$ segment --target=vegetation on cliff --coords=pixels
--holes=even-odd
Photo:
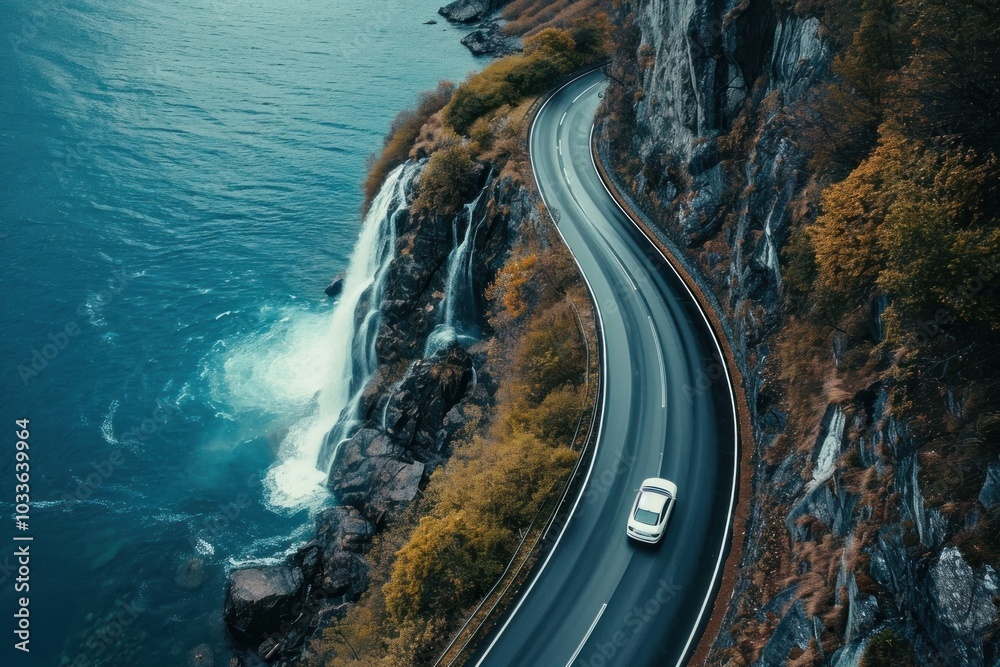
[[[541,511],[559,494],[578,455],[573,446],[587,434],[586,416],[595,397],[596,356],[587,351],[596,345],[590,300],[570,254],[546,220],[533,194],[525,141],[525,115],[532,95],[538,94],[570,70],[602,55],[608,20],[602,16],[561,28],[547,28],[526,39],[525,52],[494,63],[457,87],[445,83],[422,97],[416,110],[400,113],[387,138],[382,155],[373,161],[367,192],[374,192],[385,173],[407,159],[426,159],[410,211],[426,220],[443,222],[460,212],[491,173],[485,216],[511,218],[517,200],[532,201],[532,210],[513,220],[517,233],[511,250],[485,295],[491,336],[486,343],[486,380],[495,388],[494,403],[476,408],[452,441],[452,457],[434,472],[422,495],[399,517],[391,517],[369,553],[371,584],[361,600],[308,647],[306,664],[403,666],[433,663],[456,624],[492,587]]]
[[[748,598],[771,601],[783,590],[794,589],[807,615],[821,618],[824,630],[806,649],[796,648],[788,655],[794,665],[812,665],[842,647],[861,604],[900,605],[895,620],[866,644],[861,665],[915,664],[908,624],[928,636],[946,636],[934,623],[963,624],[938,607],[931,617],[898,596],[918,600],[919,576],[904,582],[910,590],[889,592],[873,564],[888,526],[903,525],[908,557],[928,568],[953,544],[972,567],[1000,562],[1000,525],[996,511],[979,502],[989,466],[1000,454],[995,384],[1000,370],[993,340],[1000,325],[1000,300],[994,284],[1000,268],[1000,231],[996,201],[1000,61],[996,47],[1000,21],[993,9],[972,0],[862,0],[848,3],[811,3],[803,10],[821,16],[835,50],[832,81],[791,112],[790,123],[812,155],[810,183],[790,207],[799,212],[781,256],[788,316],[776,341],[771,366],[780,377],[787,427],[763,458],[772,467],[816,445],[818,416],[834,404],[844,409],[850,426],[844,436],[851,444],[836,465],[834,488],[839,496],[852,498],[869,513],[856,519],[848,540],[837,527],[803,514],[794,529],[810,537],[788,539],[791,509],[774,504],[761,524],[763,557],[749,583]],[[736,643],[719,654],[729,664],[748,664],[760,657],[780,618],[743,603],[732,631]],[[898,429],[900,442],[884,442],[873,461],[865,453],[866,429],[881,416],[874,429]],[[941,536],[933,537],[923,521],[941,515]],[[888,397],[884,411],[874,403],[880,393]],[[919,443],[913,463],[906,442]],[[956,661],[967,650],[951,643]],[[856,587],[853,593],[845,589],[845,576]],[[904,506],[916,494],[916,509]]]
[[[997,153],[1000,134],[1000,20],[994,8],[972,0],[866,0],[812,5],[832,28],[834,81],[797,111],[796,123],[812,156],[813,186],[801,200],[818,196],[815,218],[804,216],[782,254],[791,316],[774,356],[786,389],[789,430],[767,458],[775,463],[815,437],[807,416],[838,402],[860,420],[872,411],[851,406],[867,392],[888,391],[890,417],[906,424],[919,445],[913,482],[924,496],[915,513],[940,512],[944,518],[941,544],[905,518],[912,512],[901,507],[909,484],[903,452],[884,449],[878,467],[849,452],[838,464],[841,493],[855,494],[873,513],[856,527],[850,549],[829,525],[809,524],[815,540],[793,544],[794,562],[772,562],[772,574],[786,572],[785,585],[795,581],[806,608],[822,615],[827,630],[809,650],[792,652],[796,664],[813,664],[838,647],[848,620],[837,578],[841,561],[858,583],[860,596],[886,594],[873,578],[870,551],[883,527],[902,520],[910,529],[910,558],[934,558],[950,545],[959,545],[961,556],[974,567],[1000,562],[1000,516],[979,502],[989,466],[1000,454],[1000,406],[995,389],[1000,370],[994,340],[1000,325],[1000,299],[994,283],[1000,270],[1000,207],[996,205],[1000,170]],[[869,641],[861,665],[915,664],[910,639],[889,627]],[[733,632],[741,639],[725,656],[737,662],[753,660],[762,644],[754,635],[774,626],[747,618]],[[789,572],[797,563],[809,562],[811,572],[801,577]],[[924,632],[938,632],[923,619]],[[872,312],[881,326],[871,327]]]

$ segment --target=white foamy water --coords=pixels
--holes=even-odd
[[[117,447],[119,443],[114,434],[114,417],[119,407],[119,401],[113,399],[104,418],[100,429],[102,436],[107,443],[113,447]]]
[[[307,406],[325,385],[326,372],[330,365],[332,342],[329,338],[329,313],[287,309],[281,312],[277,321],[264,331],[241,341],[225,351],[221,372],[217,374],[212,391],[214,399],[226,403],[238,411],[256,410],[273,413],[286,413],[290,409]]]
[[[291,427],[280,445],[275,465],[269,469],[264,481],[267,500],[272,507],[289,509],[316,506],[328,496],[325,484],[331,462],[335,458],[338,441],[354,425],[360,393],[375,367],[374,337],[378,328],[378,312],[386,275],[395,250],[395,215],[406,207],[405,190],[418,169],[416,165],[408,164],[395,169],[387,178],[364,220],[360,236],[345,275],[344,289],[332,313],[328,316],[326,334],[316,344],[325,348],[322,358],[315,358],[308,367],[300,370],[310,376],[309,388],[317,392],[314,411]],[[329,438],[332,446],[325,446]]]

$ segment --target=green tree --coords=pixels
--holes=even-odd
[[[995,221],[984,217],[982,201],[987,183],[996,166],[991,162],[977,165],[974,155],[952,151],[941,151],[930,148],[916,148],[909,153],[911,159],[900,172],[901,178],[892,185],[892,201],[877,232],[877,245],[886,262],[878,277],[878,285],[915,317],[924,317],[943,305],[950,310],[948,317],[957,316],[975,323],[997,326],[1000,322],[993,292],[981,285],[975,290],[962,291],[964,284],[992,273],[990,260],[1000,255],[1000,230]]]
[[[939,137],[964,144],[982,153],[1000,154],[1000,48],[1000,13],[995,3],[982,0],[899,0],[910,21],[914,56],[901,72],[899,101],[893,111],[903,121],[914,136]]]
[[[878,227],[885,215],[891,193],[887,185],[898,178],[896,172],[905,158],[907,145],[899,136],[893,135],[883,140],[875,152],[858,166],[846,179],[827,188],[821,196],[821,212],[815,223],[807,229],[816,260],[816,285],[822,295],[831,296],[845,305],[866,295],[875,284],[883,259],[876,240]]]
[[[595,60],[607,57],[609,46],[609,37],[613,28],[611,22],[605,13],[598,14],[578,19],[574,22],[570,31],[577,53],[585,60]]]
[[[406,545],[401,549],[393,566],[391,579],[384,588],[387,609],[395,621],[400,623],[432,613],[447,617],[480,592],[483,585],[499,576],[504,566],[503,533],[482,517],[470,519],[465,511],[455,511],[442,518],[433,515],[424,517]]]
[[[383,149],[380,155],[370,163],[368,174],[364,183],[365,207],[370,203],[381,187],[388,173],[407,159],[414,142],[418,136],[421,128],[433,114],[441,110],[450,100],[455,88],[453,82],[441,81],[435,89],[421,94],[416,109],[400,111],[392,122],[388,133],[384,140]]]
[[[572,446],[571,441],[582,413],[583,397],[580,390],[575,386],[567,384],[548,393],[536,408],[526,411],[524,415],[524,428],[528,429],[544,442],[552,446]]]

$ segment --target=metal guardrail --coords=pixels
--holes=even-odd
[[[552,508],[547,520],[504,589],[468,638],[463,642],[456,655],[446,663],[444,661],[505,578],[520,554],[526,540],[546,505],[541,506],[527,529],[504,572],[487,594],[462,625],[434,663],[432,667],[451,667],[458,662],[483,630],[520,576],[526,566],[542,545],[559,516],[574,485],[578,480],[580,470],[590,451],[593,442],[600,405],[599,399],[604,381],[604,367],[598,374],[591,413],[591,419],[586,438],[580,449],[580,453],[557,501]],[[526,151],[530,151],[530,130],[540,109],[554,94],[568,83],[585,74],[606,66],[611,59],[605,59],[574,70],[555,83],[548,92],[536,98],[525,113],[524,118],[527,122],[522,145]],[[587,354],[588,397],[589,396],[590,350],[589,340],[583,331]],[[570,445],[573,449],[579,433],[579,425]],[[550,210],[553,220],[558,221],[558,210]],[[599,344],[603,337],[599,325],[596,332]]]

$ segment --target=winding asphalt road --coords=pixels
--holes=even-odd
[[[592,465],[570,518],[525,594],[477,654],[477,665],[520,667],[674,666],[688,660],[709,613],[730,536],[730,520],[735,501],[737,452],[734,400],[717,341],[692,295],[656,248],[639,231],[605,190],[592,161],[590,135],[605,77],[600,71],[579,77],[554,94],[537,115],[530,136],[531,164],[548,209],[558,211],[558,226],[586,278],[598,307],[603,332],[604,408]],[[633,543],[624,536],[627,516],[642,479],[660,475],[678,483],[678,501],[663,541],[651,548]]]

